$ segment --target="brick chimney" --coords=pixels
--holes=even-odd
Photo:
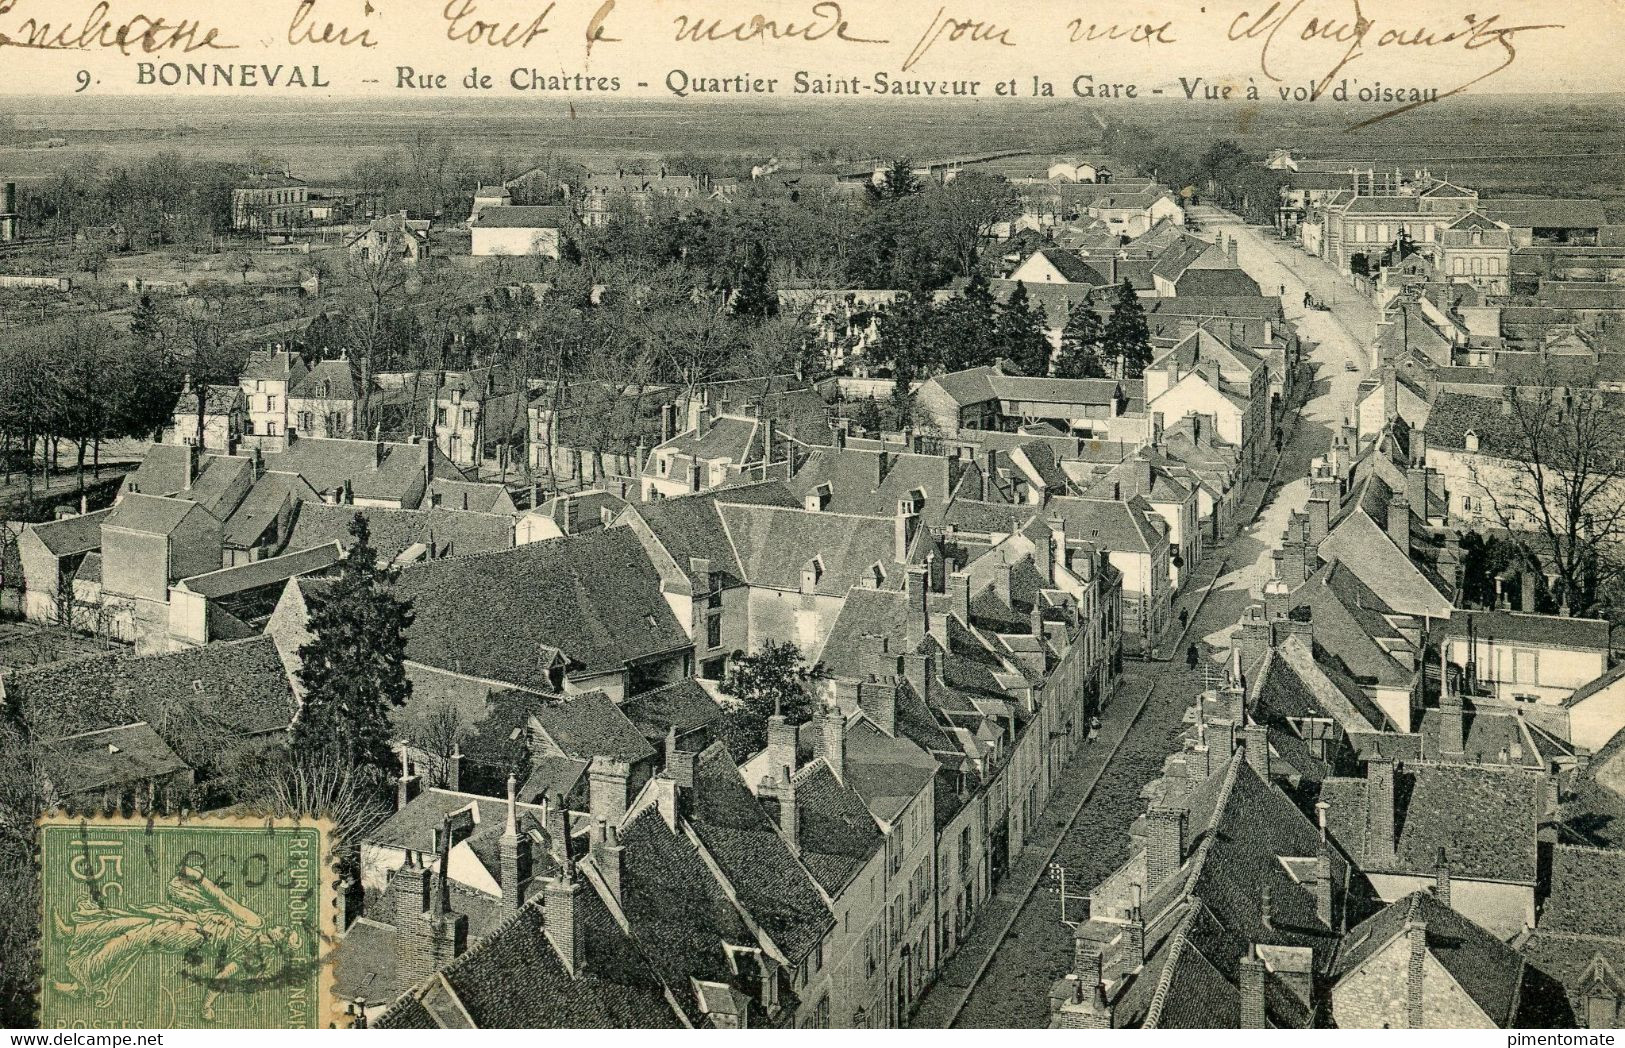
[[[624,868],[624,847],[619,840],[617,824],[600,819],[596,836],[600,843],[594,850],[592,857],[595,866],[611,896],[619,906],[622,900],[622,888]]]
[[[793,774],[797,768],[797,728],[789,723],[781,713],[776,712],[768,718],[766,751],[767,777],[777,782],[781,774]]]
[[[1189,767],[1187,758],[1181,754],[1177,754],[1167,760],[1163,777],[1163,792],[1160,803],[1167,807],[1184,807],[1190,790]]]
[[[702,488],[703,469],[702,464],[697,461],[692,461],[688,467],[688,473],[689,487],[691,492],[699,492]]]
[[[1067,532],[1064,520],[1058,517],[1053,517],[1047,520],[1050,534],[1049,579],[1050,585],[1059,585],[1061,577],[1068,568],[1067,555]]]
[[[588,771],[589,811],[594,822],[594,834],[599,823],[604,822],[619,824],[626,811],[629,798],[629,788],[631,769],[629,763],[595,755],[591,760]]]
[[[1410,1029],[1425,1028],[1425,1017],[1423,1004],[1423,984],[1427,953],[1427,943],[1426,938],[1427,922],[1411,919],[1406,922],[1404,932],[1409,945],[1409,954],[1406,990],[1407,1024]]]
[[[1464,739],[1464,712],[1463,701],[1459,693],[1449,685],[1448,666],[1441,665],[1441,690],[1439,712],[1440,718],[1438,740],[1440,758],[1447,761],[1465,759]],[[1441,649],[1441,663],[1444,662]]]
[[[1263,589],[1264,604],[1266,618],[1271,621],[1286,617],[1288,611],[1289,595],[1288,585],[1283,579],[1273,578],[1265,582]]]
[[[1442,845],[1438,850],[1435,865],[1435,875],[1434,894],[1438,901],[1447,907],[1451,905],[1451,870],[1446,850]]]
[[[544,931],[565,969],[572,978],[579,977],[586,969],[585,939],[581,898],[582,884],[575,870],[573,859],[567,859],[558,876],[547,880],[544,891]]]
[[[1265,784],[1271,781],[1272,768],[1267,726],[1250,720],[1243,729],[1245,757],[1248,764]]]
[[[776,821],[787,844],[793,852],[799,854],[799,807],[793,765],[784,765],[769,770],[762,780],[758,793],[758,797],[768,802],[767,807],[775,811]]]
[[[970,576],[963,572],[955,572],[950,575],[948,582],[948,591],[950,598],[951,615],[967,625],[970,620]]]
[[[1272,647],[1272,628],[1261,605],[1253,604],[1246,608],[1231,642],[1233,649],[1239,652],[1241,667],[1244,672],[1250,672]]]
[[[1407,499],[1399,495],[1395,495],[1389,500],[1386,527],[1387,533],[1398,548],[1408,557],[1410,552],[1410,505]]]
[[[409,764],[404,749],[401,755],[401,773],[397,781],[396,808],[397,812],[407,806],[419,793],[421,781],[419,776],[411,773]]]
[[[821,755],[838,781],[845,782],[846,733],[846,724],[845,717],[838,705],[832,703],[825,710],[821,722]]]
[[[860,682],[858,689],[860,708],[878,728],[890,736],[896,736],[896,680]]]
[[[920,519],[912,500],[898,500],[894,520],[894,543],[893,558],[896,563],[908,564],[909,550],[918,528]]]
[[[1267,1029],[1264,986],[1265,974],[1265,964],[1258,955],[1256,947],[1250,944],[1246,953],[1240,960],[1238,968],[1238,985],[1240,1001],[1240,1015],[1239,1028],[1244,1029]]]
[[[463,757],[460,750],[460,745],[454,742],[453,750],[446,760],[446,788],[451,791],[456,792],[461,790]]]
[[[1373,757],[1366,762],[1366,859],[1380,868],[1389,868],[1397,861],[1395,834],[1395,762],[1389,757]]]
[[[528,834],[521,835],[518,830],[516,805],[517,779],[511,773],[507,780],[507,799],[504,830],[499,845],[502,903],[504,911],[512,913],[524,902],[524,887],[531,875],[532,864],[531,841]]]
[[[1329,531],[1329,523],[1331,512],[1331,500],[1323,498],[1313,497],[1307,502],[1307,513],[1309,521],[1309,530],[1308,539],[1312,552],[1316,551],[1321,541],[1325,539]]]
[[[994,576],[993,589],[996,597],[1008,606],[1012,600],[1012,566],[1007,562],[1000,562],[994,566]]]
[[[1147,815],[1147,827],[1146,858],[1148,889],[1154,891],[1178,873],[1185,858],[1185,837],[1187,813],[1183,807],[1159,807],[1151,808]]]
[[[911,565],[907,567],[906,582],[906,645],[909,652],[916,651],[929,634],[929,604],[928,569],[922,565]]]

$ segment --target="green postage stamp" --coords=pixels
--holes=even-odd
[[[47,817],[41,821],[41,1025],[50,1028],[312,1028],[328,1025],[333,910],[327,824],[246,817],[145,819]]]

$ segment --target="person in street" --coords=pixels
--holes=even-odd
[[[1101,725],[1099,715],[1091,717],[1089,724],[1088,741],[1093,742],[1097,741],[1099,736]]]
[[[1182,631],[1188,627],[1189,613],[1188,609],[1181,608],[1179,616],[1180,625]]]
[[[1199,653],[1196,646],[1193,642],[1188,648],[1186,658],[1189,669],[1194,671],[1197,667],[1199,660]]]

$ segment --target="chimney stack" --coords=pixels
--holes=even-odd
[[[786,774],[793,774],[797,767],[797,728],[789,723],[783,715],[777,711],[767,721],[767,775],[776,781],[781,771],[786,770]]]
[[[1436,856],[1434,895],[1445,906],[1451,906],[1451,877],[1450,866],[1445,848],[1440,846]]]
[[[908,565],[906,579],[906,640],[908,653],[916,651],[929,634],[929,612],[928,569],[922,565]]]
[[[895,679],[860,682],[858,688],[860,708],[879,729],[889,736],[896,736],[896,693],[897,683]]]
[[[1409,500],[1402,496],[1396,495],[1390,499],[1387,512],[1387,533],[1400,551],[1408,557],[1410,553],[1410,515]]]
[[[624,846],[619,842],[618,827],[615,823],[600,820],[601,826],[598,835],[602,843],[593,856],[595,865],[611,896],[619,906],[623,899]]]
[[[970,623],[970,576],[966,573],[956,571],[949,576],[948,587],[952,615],[963,623]]]
[[[1406,998],[1408,1027],[1414,1029],[1424,1028],[1426,1024],[1423,1003],[1423,984],[1427,952],[1426,938],[1427,922],[1412,919],[1406,921],[1405,934],[1410,947],[1408,965]]]
[[[544,931],[569,976],[575,978],[583,974],[586,966],[581,890],[581,884],[574,867],[574,860],[567,857],[558,876],[548,880],[545,889],[544,912]]]
[[[1379,869],[1389,868],[1396,862],[1395,819],[1395,781],[1396,769],[1394,759],[1387,757],[1373,757],[1366,762],[1366,847],[1368,860]]]
[[[631,768],[629,763],[595,755],[591,760],[588,771],[589,811],[594,821],[594,827],[603,822],[619,824],[627,809]]]
[[[511,773],[507,780],[507,801],[504,831],[499,843],[502,902],[504,910],[511,913],[517,910],[524,902],[524,886],[531,876],[532,859],[529,834],[521,836],[518,830],[516,806],[517,779]]]
[[[1264,986],[1265,966],[1254,945],[1249,945],[1247,952],[1239,962],[1240,1029],[1267,1029]]]
[[[1148,833],[1146,848],[1147,886],[1152,892],[1177,874],[1185,859],[1185,834],[1187,813],[1183,807],[1154,807],[1147,813]]]
[[[845,716],[838,705],[832,703],[825,709],[821,724],[821,754],[837,780],[844,783],[845,775],[846,729]]]

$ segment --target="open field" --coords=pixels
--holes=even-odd
[[[793,165],[806,154],[850,160],[897,154],[920,157],[1020,148],[1040,154],[1097,147],[1103,120],[1129,121],[1197,141],[1229,137],[1256,151],[1285,146],[1302,156],[1356,160],[1380,166],[1425,167],[1486,190],[1625,197],[1619,143],[1625,142],[1625,103],[1612,97],[1500,97],[1444,101],[1351,135],[1343,131],[1360,107],[1306,104],[1194,105],[1180,101],[1122,102],[1094,108],[1078,102],[811,103],[789,101],[716,104],[618,100],[341,101],[295,106],[208,99],[177,100],[162,107],[110,99],[2,99],[0,115],[13,114],[23,135],[66,138],[66,148],[24,150],[0,148],[0,173],[22,179],[47,173],[77,151],[98,151],[111,161],[167,150],[236,161],[255,153],[281,160],[312,182],[341,179],[358,157],[401,148],[421,133],[448,140],[459,154],[508,155],[520,162],[552,151],[599,169],[685,152],[717,156],[779,157]]]

